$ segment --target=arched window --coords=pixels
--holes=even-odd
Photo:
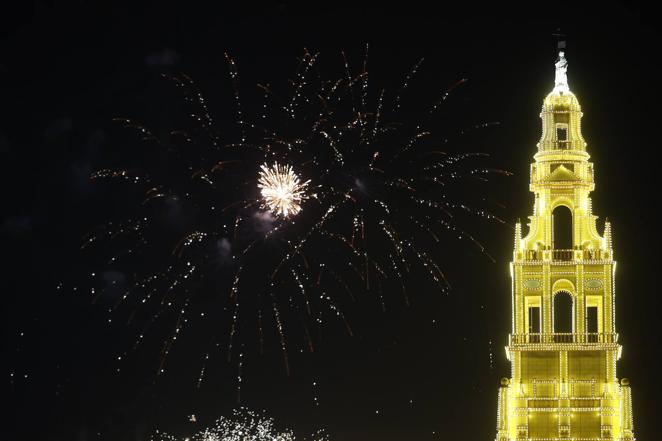
[[[573,299],[571,294],[565,291],[560,291],[554,295],[553,308],[553,324],[554,326],[553,333],[570,333],[574,332],[573,325]]]
[[[572,213],[566,206],[557,206],[552,213],[552,221],[553,227],[552,232],[553,234],[552,239],[553,249],[573,249],[573,230]]]

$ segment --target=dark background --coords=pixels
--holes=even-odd
[[[660,104],[659,35],[651,10],[612,2],[582,6],[555,2],[533,9],[502,6],[443,5],[437,10],[424,10],[407,3],[392,8],[338,7],[313,8],[284,3],[271,7],[215,8],[155,3],[93,8],[83,2],[62,4],[36,2],[17,14],[3,14],[0,68],[0,160],[2,271],[2,357],[3,439],[84,440],[140,440],[157,427],[175,434],[192,434],[237,404],[233,366],[213,366],[202,389],[194,389],[200,355],[193,350],[157,381],[139,370],[115,373],[114,357],[129,341],[119,326],[107,326],[103,312],[78,287],[86,267],[78,252],[81,237],[94,223],[99,200],[87,178],[113,149],[112,116],[151,117],[167,114],[168,100],[160,96],[159,72],[186,73],[195,78],[214,108],[216,90],[228,86],[224,50],[236,57],[244,84],[287,78],[304,46],[333,58],[343,49],[359,61],[366,42],[371,44],[371,70],[399,78],[421,57],[427,58],[422,82],[434,95],[464,76],[471,81],[457,102],[469,121],[501,121],[480,148],[492,154],[494,165],[514,171],[514,177],[494,181],[492,196],[506,206],[500,213],[510,225],[485,224],[478,233],[496,259],[495,264],[469,248],[455,245],[449,250],[460,254],[448,271],[454,290],[444,297],[422,284],[412,307],[366,312],[354,339],[338,333],[315,354],[294,357],[291,376],[285,375],[276,347],[245,366],[241,405],[265,410],[283,425],[306,433],[323,426],[337,439],[485,440],[494,438],[498,379],[510,373],[503,350],[510,324],[510,286],[508,266],[512,250],[512,222],[531,213],[532,198],[528,191],[528,169],[540,132],[539,110],[543,98],[553,87],[555,40],[551,35],[559,26],[568,36],[569,83],[584,108],[583,131],[596,171],[595,213],[612,221],[617,261],[617,323],[624,348],[618,375],[631,377],[636,432],[640,440],[660,439],[658,364],[660,335],[658,286],[660,249],[658,217]],[[190,413],[198,416],[198,424],[186,421]]]

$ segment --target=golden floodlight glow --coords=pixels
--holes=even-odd
[[[602,236],[597,229],[597,216],[593,214],[590,194],[595,188],[593,168],[581,131],[581,108],[578,100],[568,87],[566,54],[560,52],[557,62],[554,88],[544,100],[541,113],[542,133],[530,172],[530,189],[536,197],[526,236],[520,223],[516,223],[513,259],[510,268],[512,283],[512,328],[505,354],[511,364],[511,378],[502,379],[498,395],[497,428],[496,441],[608,441],[634,441],[630,380],[617,378],[616,364],[622,352],[615,326],[615,262],[613,258],[611,225],[605,220]],[[560,230],[562,210],[568,220],[566,235]],[[562,244],[563,235],[568,241]]]
[[[310,180],[302,183],[290,165],[281,165],[276,162],[271,167],[266,164],[263,164],[259,173],[258,186],[261,192],[262,200],[263,204],[274,214],[278,216],[286,217],[295,215],[299,213],[301,209],[301,204],[307,197],[305,193],[307,186]]]

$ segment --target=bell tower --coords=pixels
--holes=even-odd
[[[544,99],[541,112],[542,134],[530,170],[530,190],[535,196],[533,212],[529,217],[527,233],[524,237],[521,224],[516,223],[513,259],[510,268],[512,280],[512,328],[506,353],[511,365],[511,377],[502,379],[498,397],[497,441],[532,440],[545,441],[568,440],[581,441],[634,441],[629,381],[617,378],[616,365],[621,353],[615,322],[615,267],[612,249],[611,225],[605,220],[602,236],[596,229],[597,216],[593,215],[590,194],[594,189],[593,168],[581,131],[581,107],[577,98],[569,89],[567,77],[567,62],[563,51],[558,52],[554,88]]]

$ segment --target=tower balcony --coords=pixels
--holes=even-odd
[[[538,144],[541,150],[546,151],[574,150],[580,151],[585,148],[585,141],[578,139],[580,140],[548,140],[542,141]]]
[[[510,346],[529,344],[616,344],[618,341],[618,333],[524,333],[522,334],[510,334],[509,339]]]
[[[606,250],[596,249],[549,249],[545,250],[525,250],[522,255],[523,259],[521,260],[532,261],[547,261],[566,262],[589,261],[595,261],[610,260],[610,252]]]

